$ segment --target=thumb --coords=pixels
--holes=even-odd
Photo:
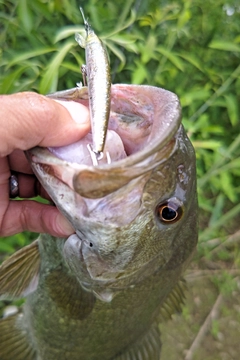
[[[60,103],[39,94],[28,92],[10,95],[4,95],[0,96],[0,126],[1,130],[0,139],[0,156],[4,156],[9,154],[15,149],[26,150],[38,145],[43,147],[52,146],[62,146],[67,145],[76,141],[83,137],[89,130],[90,126],[88,109],[80,103],[74,102],[71,106],[71,102],[67,102],[68,111],[62,104],[65,102]],[[72,118],[79,119],[78,123]]]

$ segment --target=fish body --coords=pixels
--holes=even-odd
[[[92,130],[92,150],[99,157],[102,152],[103,152],[108,124],[110,108],[110,99],[111,81],[109,60],[107,52],[100,39],[95,33],[85,18],[82,10],[80,7],[84,21],[86,33],[86,37],[85,39],[80,35],[76,33],[75,38],[79,45],[85,49],[86,66],[84,68],[86,72],[87,78],[89,98],[89,102],[90,118]]]
[[[0,360],[34,360],[80,360],[159,360],[161,347],[158,325],[161,314],[166,313],[170,315],[179,308],[184,296],[181,277],[191,258],[197,244],[197,212],[195,158],[194,150],[181,124],[181,113],[178,98],[172,92],[149,86],[123,85],[113,85],[111,92],[111,110],[105,150],[109,152],[112,160],[111,164],[106,164],[105,157],[94,167],[85,145],[91,140],[91,134],[77,143],[62,148],[35,148],[28,152],[33,170],[60,210],[69,220],[77,231],[67,239],[57,239],[45,234],[27,247],[20,250],[4,262],[0,268],[0,295],[5,298],[27,296],[22,313],[3,319],[0,323]],[[57,93],[53,97],[86,104],[88,89],[84,87]]]

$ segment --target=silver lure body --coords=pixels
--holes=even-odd
[[[86,40],[81,35],[77,34],[75,35],[75,39],[81,47],[85,48],[86,70],[89,98],[89,103],[90,117],[92,132],[92,151],[99,156],[103,152],[108,124],[110,109],[110,94],[111,86],[110,67],[107,53],[105,48],[102,43],[102,42],[94,32],[88,23],[85,19],[81,8],[80,7],[84,21],[86,33]]]

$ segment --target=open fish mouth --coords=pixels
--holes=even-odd
[[[175,151],[178,145],[176,139],[181,120],[181,111],[178,97],[173,93],[163,89],[150,86],[116,84],[111,86],[111,109],[104,156],[97,166],[93,165],[90,152],[87,147],[91,140],[91,134],[71,145],[55,148],[44,148],[36,147],[28,152],[28,157],[36,175],[55,203],[77,230],[84,217],[88,221],[110,223],[117,226],[122,226],[134,219],[139,210],[144,187],[151,174],[152,170],[168,160]],[[77,101],[87,106],[88,93],[86,86],[56,93],[49,96],[55,99]],[[124,208],[124,214],[119,215],[120,209],[116,210],[123,198],[125,199]],[[108,163],[107,152],[112,160]]]
[[[103,157],[99,162],[97,167],[93,165],[91,154],[87,145],[91,143],[91,133],[76,143],[67,146],[55,148],[35,148],[28,152],[37,175],[41,178],[34,164],[41,164],[41,172],[53,175],[83,197],[95,199],[105,196],[123,186],[131,180],[145,173],[167,158],[174,146],[174,138],[181,121],[181,111],[178,98],[175,94],[163,89],[149,86],[115,84],[111,89],[111,108],[109,124]],[[57,93],[49,96],[56,99],[75,101],[87,106],[88,93],[86,86]]]

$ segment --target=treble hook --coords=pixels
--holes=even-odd
[[[103,159],[104,154],[103,152],[97,153],[93,151],[91,144],[89,144],[88,143],[87,148],[89,152],[94,166],[98,166],[99,165],[99,161]],[[111,158],[109,153],[108,151],[106,152],[107,164],[111,164]]]

